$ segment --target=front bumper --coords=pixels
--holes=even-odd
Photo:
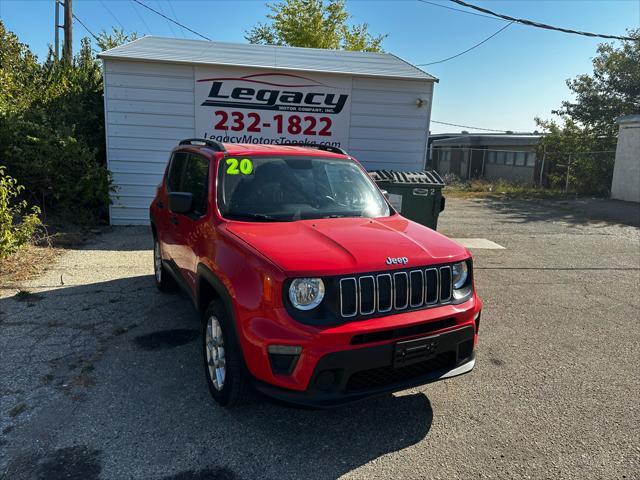
[[[471,371],[475,364],[474,336],[476,332],[472,325],[406,342],[397,342],[374,346],[330,353],[320,358],[315,368],[307,389],[301,392],[278,387],[256,380],[255,387],[266,395],[291,403],[323,408],[330,407],[380,394],[402,390],[462,374]],[[423,353],[409,361],[405,360],[405,356],[422,349]]]

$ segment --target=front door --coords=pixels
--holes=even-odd
[[[179,191],[191,193],[193,197],[193,211],[188,214],[174,214],[176,240],[174,250],[174,260],[182,276],[190,288],[194,289],[196,280],[197,258],[196,250],[199,244],[206,240],[204,236],[208,230],[205,226],[208,203],[209,160],[199,154],[189,154],[186,163]]]
[[[172,155],[169,166],[164,190],[165,192],[163,198],[159,198],[158,212],[162,212],[160,215],[158,228],[161,233],[161,246],[164,258],[175,264],[175,257],[177,253],[177,221],[176,214],[170,211],[168,194],[171,192],[180,192],[185,169],[187,165],[188,153],[182,152],[177,152]]]

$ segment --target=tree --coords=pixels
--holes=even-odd
[[[381,45],[387,35],[371,35],[368,31],[368,25],[365,23],[348,26],[347,22],[351,16],[346,10],[344,0],[329,0],[326,5],[323,0],[287,0],[272,4],[267,4],[271,11],[266,17],[271,20],[270,24],[260,23],[250,30],[245,37],[250,43],[261,44],[342,50],[377,52],[383,51]]]
[[[582,126],[609,138],[614,138],[617,133],[616,119],[621,116],[640,112],[640,29],[630,30],[628,35],[638,40],[632,41],[625,41],[620,45],[609,43],[601,43],[597,49],[597,55],[593,60],[593,75],[584,74],[572,79],[567,80],[567,85],[576,97],[575,101],[564,101],[561,108],[552,113],[568,117]]]
[[[105,164],[104,106],[101,68],[92,51],[90,41],[86,38],[82,40],[82,47],[71,65],[56,60],[53,54],[41,65],[26,45],[20,43],[15,35],[6,29],[0,20],[0,166],[6,167],[6,173],[25,187],[19,191],[20,197],[39,204],[44,212],[60,214],[76,221],[94,221],[107,209],[111,180]]]
[[[564,186],[567,176],[567,164],[571,164],[569,171],[569,184],[580,193],[607,194],[610,188],[613,169],[613,160],[618,128],[615,121],[618,117],[629,114],[640,113],[640,29],[629,31],[629,35],[637,40],[625,41],[621,44],[603,43],[598,46],[597,55],[593,60],[593,75],[583,74],[567,81],[567,85],[575,96],[575,101],[564,101],[559,109],[551,112],[561,117],[561,122],[536,118],[536,122],[545,133],[538,147],[539,157],[547,151],[545,169],[548,173],[548,183],[554,186]]]
[[[560,188],[565,188],[567,180],[567,167],[569,185],[571,189],[581,193],[604,195],[608,194],[611,183],[614,156],[612,152],[602,149],[603,138],[596,134],[592,130],[579,127],[573,120],[565,116],[562,124],[552,121],[535,120],[545,133],[538,150],[539,159],[544,155],[549,186]]]
[[[41,85],[40,76],[40,66],[35,55],[29,50],[28,46],[20,42],[14,33],[6,30],[4,23],[0,20],[0,115],[6,115],[20,112],[28,108],[34,100],[38,98]]]
[[[108,50],[130,42],[136,40],[138,37],[137,32],[125,33],[123,29],[119,29],[113,26],[111,33],[103,30],[97,36],[96,42],[102,51]]]

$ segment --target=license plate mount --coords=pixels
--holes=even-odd
[[[430,359],[436,356],[438,352],[439,335],[410,340],[397,342],[394,348],[393,367],[398,368],[409,365],[422,362]]]

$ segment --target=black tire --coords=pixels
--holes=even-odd
[[[203,354],[205,374],[210,393],[216,402],[222,406],[229,407],[247,403],[253,398],[253,391],[248,373],[245,366],[241,349],[231,324],[232,320],[227,313],[221,301],[215,299],[208,306],[203,316]],[[210,367],[210,359],[214,355],[207,353],[208,330],[212,322],[212,317],[218,322],[223,340],[224,357],[224,378],[221,387],[216,385],[213,378],[215,369],[213,360]]]
[[[154,280],[157,288],[162,292],[173,292],[178,288],[175,280],[162,263],[161,247],[157,237],[154,236],[154,247],[153,251],[154,257]]]

